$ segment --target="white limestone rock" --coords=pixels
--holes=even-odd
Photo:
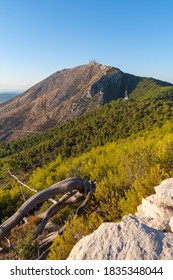
[[[138,207],[135,215],[129,215],[124,217],[120,223],[104,223],[95,231],[91,234],[81,239],[73,248],[68,258],[70,260],[92,259],[101,260],[173,260],[173,178],[164,181],[158,186],[155,189],[156,193],[142,200],[142,204]]]
[[[170,220],[173,215],[173,178],[165,180],[158,186],[154,188],[156,192],[155,194],[145,198],[146,199],[142,199],[142,204],[138,206],[136,216],[140,218],[148,225],[160,230],[170,231],[171,229],[169,225]]]
[[[144,224],[140,223],[140,222],[135,215],[129,215],[124,217],[120,223],[104,223],[95,231],[91,234],[81,239],[74,247],[69,255],[68,260],[152,260],[158,260],[173,259],[173,233],[165,233],[151,228]]]
[[[169,178],[171,179],[167,179],[163,181],[160,185],[155,187],[156,194],[155,196],[159,202],[159,203],[173,208],[173,178]]]

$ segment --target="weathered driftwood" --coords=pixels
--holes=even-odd
[[[76,212],[77,215],[80,215],[86,208],[89,201],[90,200],[95,189],[95,183],[93,183],[93,188],[91,188],[87,195],[85,200],[84,201],[78,208]]]
[[[39,232],[36,232],[36,237],[40,233],[51,216],[58,211],[58,209],[62,208],[63,204],[66,205],[70,204],[70,197],[73,202],[84,198],[86,194],[91,194],[95,188],[95,184],[91,183],[84,179],[77,177],[73,177],[75,178],[70,178],[57,183],[53,185],[48,188],[36,193],[23,203],[21,207],[17,210],[15,214],[13,215],[6,221],[0,226],[0,239],[6,236],[11,230],[13,228],[38,204],[49,199],[49,198],[53,197],[58,194],[66,193],[66,195],[61,198],[60,201],[50,207],[43,220],[43,224],[40,227]],[[87,197],[85,203],[81,209],[85,207],[88,201],[89,197]],[[79,193],[76,198],[75,196],[77,192]],[[80,208],[78,211],[81,212]]]
[[[79,202],[84,199],[85,195],[79,192],[73,191],[72,193],[68,193],[66,194],[62,197],[59,200],[56,204],[51,206],[44,214],[42,218],[42,221],[39,226],[34,236],[35,238],[39,236],[42,232],[50,218],[64,208],[69,205],[71,205]]]
[[[58,230],[47,235],[43,240],[39,241],[39,247],[38,245],[39,250],[39,254],[40,254],[38,258],[40,260],[46,259],[47,256],[49,252],[50,247],[55,238],[64,231],[65,227],[65,225],[61,227]],[[92,196],[92,194],[95,189],[95,180],[91,182],[92,188],[91,188],[82,204],[77,208],[76,215],[80,215],[86,208],[88,203]],[[77,193],[65,201],[65,204],[69,205],[74,204],[81,201],[84,197],[85,196],[78,192]],[[45,218],[48,216],[49,210],[54,208],[55,210],[55,206],[56,205],[52,206],[45,212],[43,220],[39,227],[37,231],[41,229],[42,227],[42,222],[44,227],[45,227],[44,221],[48,222],[48,219]],[[66,195],[61,198],[64,198],[64,200]],[[56,210],[60,211],[57,209],[56,209]]]
[[[43,230],[50,218],[55,214],[65,207],[69,205],[72,205],[78,203],[84,199],[85,198],[84,194],[74,191],[75,195],[74,193],[70,198],[70,194],[66,194],[58,201],[56,205],[52,205],[46,212],[41,215],[42,221],[39,226],[35,234],[35,238],[39,236]],[[49,234],[41,240],[40,240],[38,245],[39,255],[38,259],[41,260],[46,258],[49,252],[50,247],[52,243],[57,236],[57,235],[62,234],[64,230],[66,225],[63,225],[56,231]],[[83,211],[84,211],[84,206],[86,209],[86,204],[87,204],[89,200],[89,196],[91,196],[91,191],[90,191],[87,196],[83,203],[81,205],[82,207],[79,206],[76,212],[77,215]]]

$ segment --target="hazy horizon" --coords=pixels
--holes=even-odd
[[[12,88],[8,89],[1,89],[0,87],[0,94],[7,93],[13,93],[20,94],[26,90],[27,89],[18,89],[14,90],[16,89],[13,90]]]

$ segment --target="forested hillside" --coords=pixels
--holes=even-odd
[[[116,101],[113,101],[99,108],[66,123],[64,123],[53,129],[48,130],[38,135],[31,136],[27,138],[7,143],[1,142],[0,145],[0,152],[1,162],[8,162],[14,170],[22,170],[28,173],[36,167],[41,166],[54,159],[59,155],[65,158],[77,155],[90,150],[93,147],[101,146],[108,142],[110,142],[125,138],[140,131],[153,129],[153,128],[162,126],[166,120],[173,120],[173,93],[168,93],[163,96],[158,97],[154,99],[150,98],[143,101],[137,101],[130,99],[127,101],[120,99]]]
[[[66,227],[62,234],[57,236],[51,247],[48,258],[53,259],[65,259],[76,242],[83,236],[93,231],[104,221],[119,221],[125,213],[134,213],[142,198],[154,192],[153,188],[162,180],[173,176],[172,168],[173,164],[173,95],[168,88],[164,95],[159,95],[155,97],[137,101],[132,99],[113,101],[101,107],[64,124],[40,134],[16,141],[0,144],[1,165],[0,178],[1,182],[0,195],[0,217],[2,222],[13,214],[23,202],[20,185],[7,173],[8,169],[22,181],[38,191],[66,178],[78,176],[91,181],[96,179],[96,189],[85,212],[79,216],[75,216],[76,206],[68,206],[51,219],[52,224],[51,231],[56,226],[61,227],[66,221]],[[37,226],[37,218],[33,217],[22,230],[13,230],[11,237],[16,246],[10,253],[2,257],[30,259],[37,258],[37,241],[31,241],[33,233]],[[44,202],[35,211],[43,213],[50,202]],[[32,192],[22,186],[25,199],[31,196]],[[49,233],[49,228],[44,231],[43,236]]]

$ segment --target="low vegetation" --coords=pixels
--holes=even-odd
[[[53,184],[64,179],[77,176],[91,181],[96,179],[96,189],[83,215],[76,216],[76,206],[70,206],[58,213],[51,219],[51,223],[59,227],[65,224],[65,228],[62,234],[56,237],[50,249],[48,259],[65,259],[76,242],[82,237],[92,232],[103,222],[118,221],[126,214],[135,212],[143,197],[147,196],[154,192],[154,187],[164,179],[173,176],[172,168],[173,164],[173,94],[167,92],[163,95],[141,101],[127,100],[129,101],[120,100],[114,101],[90,113],[38,135],[9,143],[1,143],[1,166],[0,179],[2,183],[0,190],[0,218],[2,222],[12,215],[23,202],[19,185],[6,173],[9,168],[18,175],[23,182],[27,180],[27,184],[38,191],[48,187]],[[16,245],[9,258],[13,258],[17,253],[17,258],[26,259],[37,258],[37,242],[32,243],[32,253],[18,241],[23,239],[14,231],[11,238]],[[29,226],[23,233],[26,238],[26,245],[31,239]],[[44,212],[48,202],[44,202],[37,208],[37,212]],[[31,197],[31,192],[23,187],[25,198]],[[33,229],[36,221],[31,223]]]

